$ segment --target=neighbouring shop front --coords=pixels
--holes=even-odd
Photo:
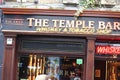
[[[120,60],[119,56],[120,58],[119,52],[120,54],[120,45],[119,40],[117,41],[118,40],[113,41],[103,40],[105,41],[101,40],[103,41],[99,40],[101,41],[96,42],[96,54],[95,59],[96,57],[95,62],[95,71],[96,75],[95,76],[95,80],[98,79],[96,80],[101,80],[101,78],[102,76],[102,79],[109,80],[119,80],[120,78]]]
[[[119,13],[100,11],[86,11],[80,15],[77,19],[74,16],[75,11],[71,10],[52,10],[42,9],[44,10],[38,9],[20,9],[16,8],[12,9],[4,8],[3,11],[4,17],[4,21],[2,25],[3,26],[2,31],[4,35],[4,40],[5,38],[4,45],[5,48],[4,53],[3,76],[2,80],[35,80],[35,79],[40,77],[40,75],[49,76],[49,78],[57,80],[73,80],[73,78],[77,76],[81,78],[81,80],[119,80],[119,73],[120,75],[119,68],[119,64],[120,58],[119,60],[120,48],[120,41],[119,43],[120,38],[119,34],[120,28],[120,19]],[[102,12],[103,14],[100,13]]]

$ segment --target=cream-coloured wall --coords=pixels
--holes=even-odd
[[[49,4],[56,3],[61,3],[63,1],[61,0],[38,0],[39,2],[39,3],[44,4],[48,4],[51,3]]]
[[[63,0],[4,0],[2,1],[12,2],[10,1],[17,2],[31,2],[38,1],[38,3],[43,4],[47,4],[58,3],[62,3]]]

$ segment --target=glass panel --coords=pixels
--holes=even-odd
[[[33,55],[23,55],[18,58],[18,80],[42,80],[40,79],[38,79],[42,77],[42,79],[43,80],[72,80],[76,77],[77,78],[81,77],[80,78],[83,80],[83,75],[84,63],[84,59],[80,57],[67,57],[53,56],[49,56]],[[48,79],[43,79],[44,78],[46,77]]]
[[[96,60],[95,63],[95,79],[93,80],[120,80],[120,61],[112,60]]]
[[[47,52],[47,51],[51,52],[49,51],[56,52],[54,51],[65,52],[75,52],[84,53],[85,51],[85,40],[77,41],[63,41],[59,40],[61,41],[51,40],[23,40],[21,45],[21,49],[24,50],[38,50]]]
[[[106,78],[108,78],[105,80],[119,80],[120,78],[120,62],[114,61],[106,61],[107,67],[107,71],[106,76],[107,74]]]

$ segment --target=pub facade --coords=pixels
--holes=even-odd
[[[106,11],[96,11],[86,10],[81,13],[77,17],[74,15],[76,11],[74,10],[62,10],[40,9],[33,9],[11,8],[13,9],[7,8],[3,8],[2,10],[3,14],[2,31],[4,38],[4,58],[3,56],[2,80],[35,80],[38,75],[50,75],[48,76],[53,77],[57,80],[71,80],[72,76],[76,75],[77,74],[81,79],[82,80],[119,80],[120,78],[120,34],[120,12]]]

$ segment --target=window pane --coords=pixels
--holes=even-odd
[[[21,49],[24,50],[38,50],[48,52],[46,51],[51,52],[49,51],[54,52],[56,51],[61,52],[73,52],[84,53],[85,51],[85,40],[77,41],[64,41],[50,40],[23,40],[21,45]]]
[[[82,57],[64,57],[56,56],[52,56],[48,55],[50,56],[33,55],[23,55],[19,57],[18,62],[18,80],[39,80],[36,78],[40,78],[44,76],[44,77],[46,76],[48,78],[56,78],[56,80],[73,80],[72,77],[73,79],[76,75],[79,76],[82,80],[83,76],[83,73],[84,61]],[[44,80],[43,78],[42,80]]]

